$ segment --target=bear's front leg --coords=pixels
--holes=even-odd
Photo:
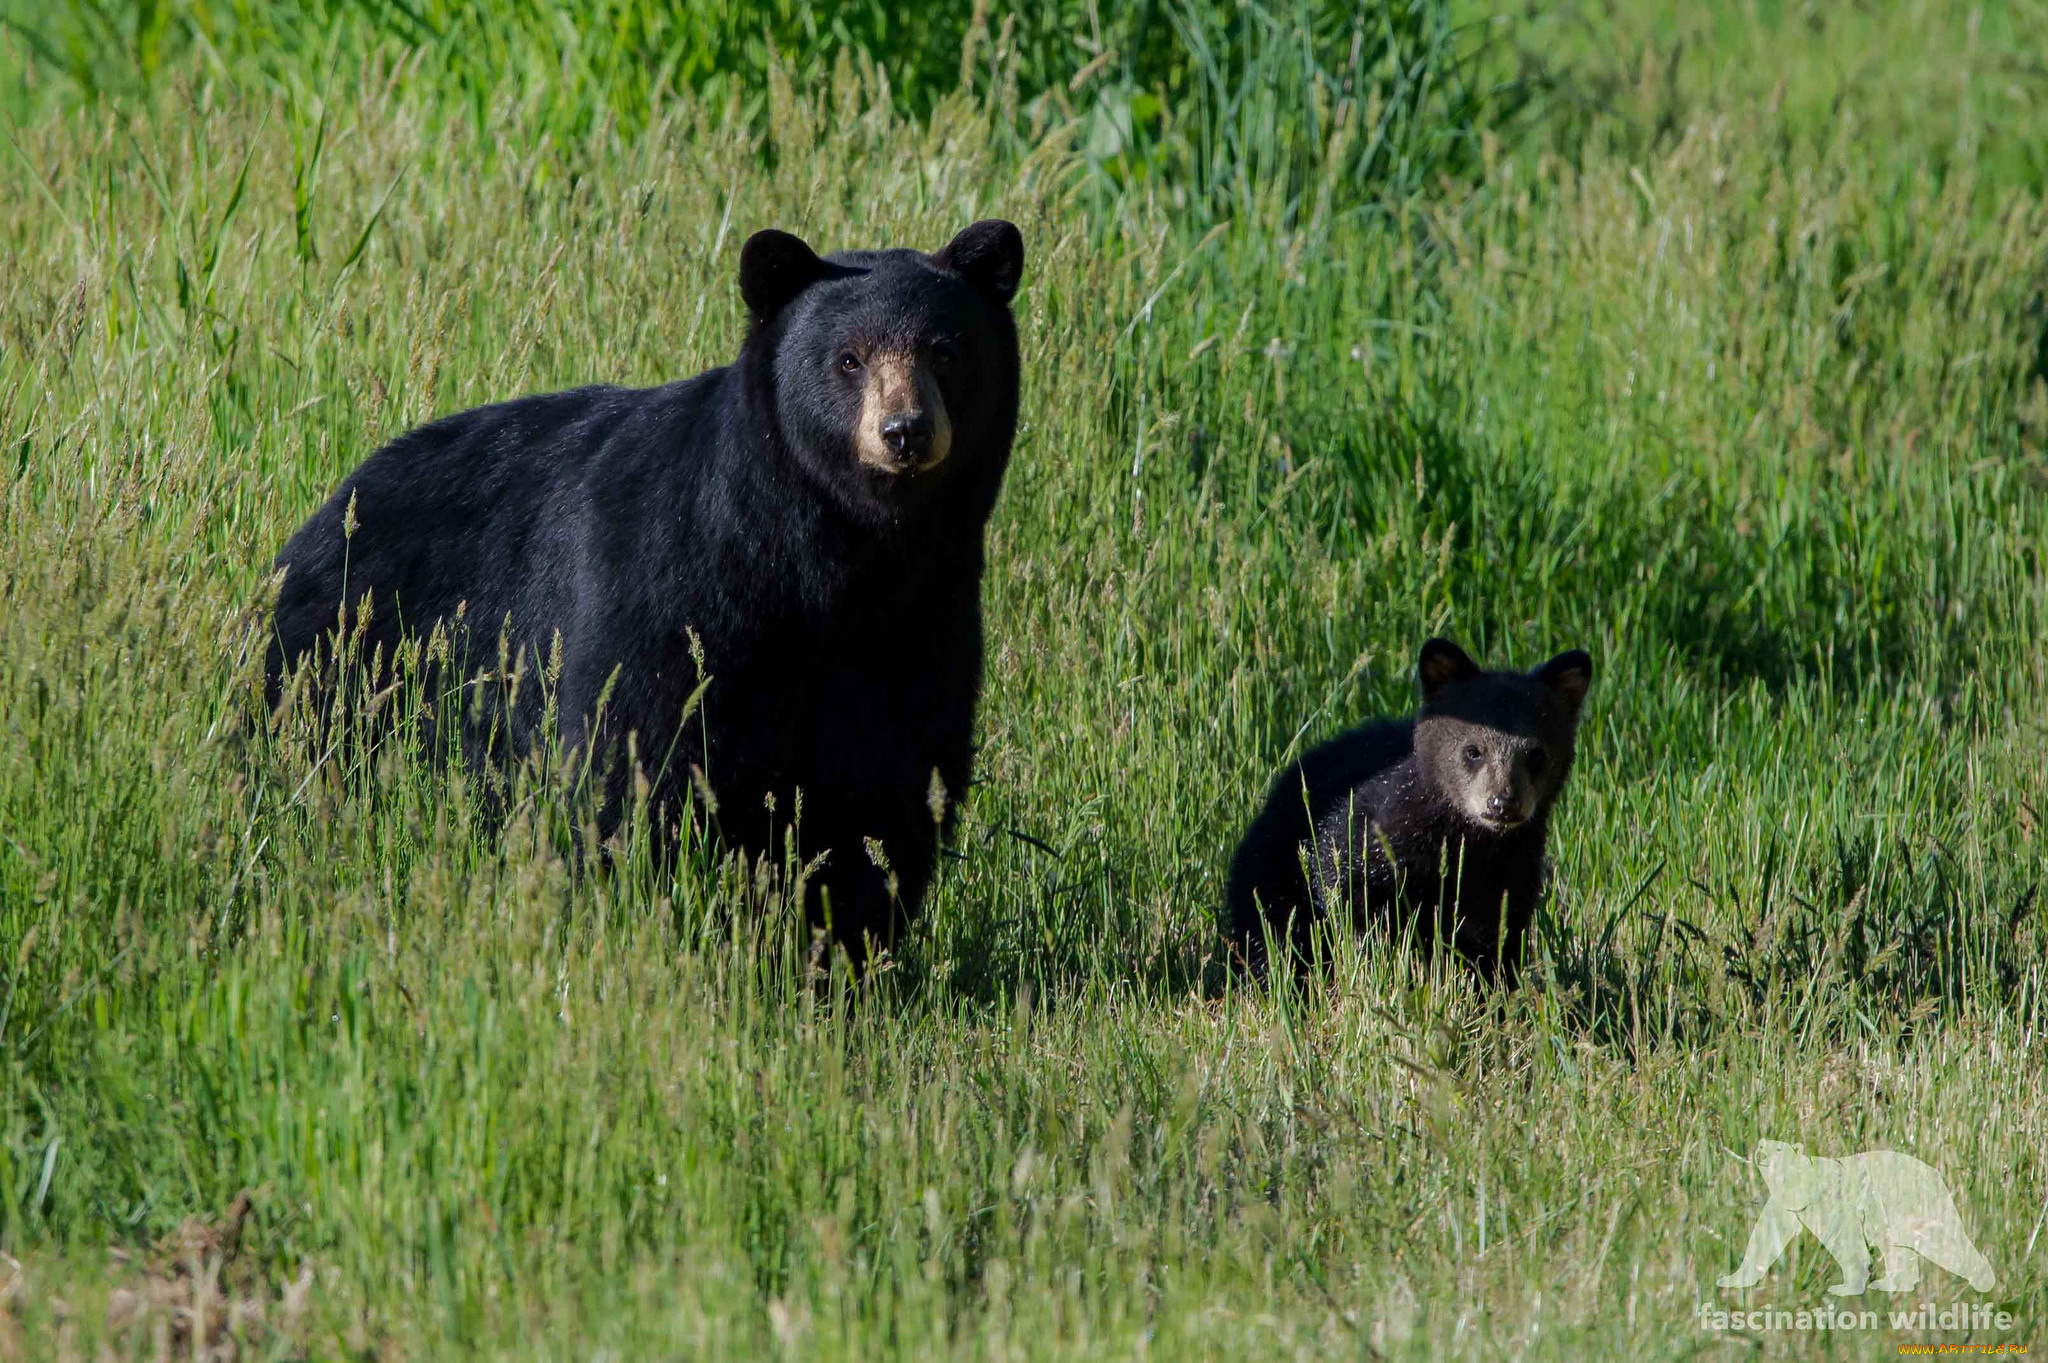
[[[1885,1274],[1869,1285],[1880,1291],[1891,1293],[1911,1290],[1918,1285],[1921,1275],[1921,1257],[1914,1249],[1898,1244],[1886,1244],[1882,1251]]]
[[[844,951],[854,976],[864,973],[872,949],[886,949],[893,940],[894,903],[886,877],[869,862],[863,847],[834,846],[825,863],[806,883],[804,901],[807,921],[814,931],[823,931],[827,945]]]
[[[1527,883],[1511,888],[1506,900],[1504,929],[1501,945],[1500,982],[1505,988],[1512,989],[1518,986],[1521,971],[1526,959],[1533,920],[1545,888],[1546,876],[1539,863],[1538,871],[1527,878]]]
[[[1806,1224],[1837,1262],[1843,1276],[1841,1281],[1827,1290],[1837,1296],[1860,1296],[1868,1287],[1870,1259],[1869,1247],[1855,1217],[1838,1208],[1830,1208],[1824,1217],[1809,1219]]]
[[[806,907],[811,925],[828,929],[831,939],[846,952],[856,974],[863,971],[872,952],[891,948],[920,905],[932,873],[937,834],[928,817],[921,828],[915,818],[896,819],[881,838],[855,831],[864,824],[825,815],[812,826],[830,830],[830,854],[807,886]],[[870,827],[879,821],[862,821]]]
[[[1765,1204],[1752,1230],[1741,1266],[1733,1273],[1719,1279],[1717,1285],[1724,1289],[1748,1288],[1758,1283],[1802,1227],[1796,1214],[1785,1208],[1774,1197]]]

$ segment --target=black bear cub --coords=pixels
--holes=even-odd
[[[1279,776],[1234,855],[1229,876],[1225,933],[1233,956],[1259,976],[1267,974],[1267,936],[1287,947],[1297,975],[1309,964],[1313,924],[1346,912],[1358,931],[1374,924],[1427,948],[1447,940],[1483,979],[1514,986],[1529,925],[1542,889],[1549,818],[1573,765],[1576,728],[1593,672],[1589,654],[1573,649],[1530,673],[1484,672],[1455,644],[1434,638],[1422,648],[1418,669],[1424,705],[1412,719],[1373,721],[1311,751]]]
[[[618,825],[637,764],[656,815],[672,830],[704,786],[723,841],[752,855],[780,856],[801,798],[794,850],[805,863],[824,856],[807,907],[860,961],[870,938],[885,943],[920,908],[941,839],[969,785],[974,718],[982,674],[984,532],[1011,453],[1019,400],[1019,348],[1010,306],[1025,264],[1021,235],[1009,222],[978,221],[933,255],[901,248],[819,256],[794,235],[763,230],[742,247],[738,284],[752,324],[733,364],[644,391],[599,386],[506,402],[446,417],[397,438],[357,468],[283,548],[267,681],[273,706],[296,668],[310,661],[315,696],[330,694],[338,619],[370,610],[361,656],[391,662],[403,638],[450,630],[449,674],[425,673],[428,687],[465,686],[463,748],[480,765],[518,757],[536,741],[551,698],[564,742],[604,775],[601,833]],[[702,682],[702,711],[687,709]]]

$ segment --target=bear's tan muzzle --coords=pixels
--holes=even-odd
[[[910,354],[878,354],[869,359],[856,447],[860,463],[869,469],[888,474],[913,474],[930,470],[944,461],[950,452],[951,426],[942,393],[933,375]]]

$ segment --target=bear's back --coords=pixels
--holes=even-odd
[[[494,633],[508,616],[521,624],[522,645],[562,622],[574,568],[594,536],[615,535],[653,514],[649,477],[678,482],[708,476],[699,459],[681,458],[660,469],[662,442],[647,438],[706,400],[707,388],[725,371],[715,370],[683,383],[642,390],[598,385],[522,397],[447,415],[395,437],[343,478],[317,512],[288,540],[275,561],[285,574],[276,605],[268,680],[274,701],[282,671],[333,630],[345,597],[352,616],[367,593],[373,606],[366,647],[382,646],[388,660],[402,633],[423,635],[460,614],[470,627]],[[495,656],[496,638],[470,649]]]
[[[1277,929],[1293,918],[1298,934],[1305,926],[1312,888],[1303,869],[1303,847],[1332,812],[1349,806],[1357,792],[1369,794],[1374,780],[1404,761],[1412,749],[1413,721],[1382,719],[1357,727],[1321,744],[1283,770],[1268,789],[1263,805],[1233,855],[1226,888],[1227,934],[1258,972],[1264,969],[1263,931],[1268,921]]]

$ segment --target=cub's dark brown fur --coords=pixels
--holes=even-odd
[[[1234,957],[1261,977],[1267,972],[1267,935],[1287,946],[1297,971],[1308,965],[1312,925],[1337,912],[1348,913],[1358,931],[1374,923],[1425,948],[1446,939],[1483,978],[1513,986],[1542,883],[1549,816],[1572,768],[1576,732],[1593,665],[1583,650],[1564,652],[1531,673],[1484,672],[1452,642],[1433,638],[1422,648],[1418,668],[1424,705],[1411,719],[1373,721],[1319,747],[1281,773],[1237,850],[1230,871],[1225,930]]]

